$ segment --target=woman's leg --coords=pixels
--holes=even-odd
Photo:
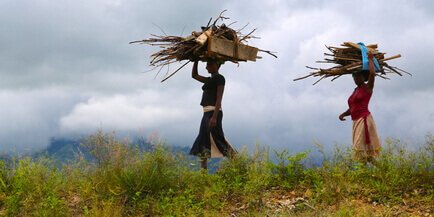
[[[208,166],[207,162],[207,158],[205,157],[201,157],[200,160],[201,164],[201,168],[205,170],[207,170],[207,166]]]

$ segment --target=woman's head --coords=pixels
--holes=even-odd
[[[357,72],[356,72],[352,74],[353,78],[354,81],[356,85],[360,85],[366,83],[364,82],[368,81],[369,75],[369,71],[366,71],[362,70]]]
[[[214,74],[214,73],[218,73],[219,69],[221,65],[221,63],[216,60],[208,60],[207,62],[206,69],[207,69],[209,73]]]

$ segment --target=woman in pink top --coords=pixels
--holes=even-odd
[[[373,62],[373,54],[368,54],[369,64],[369,71],[360,71],[353,74],[354,81],[357,86],[348,100],[349,109],[338,116],[340,120],[344,121],[346,116],[351,116],[353,123],[352,131],[353,153],[353,157],[364,162],[372,162],[379,154],[381,146],[377,133],[376,126],[368,107],[373,90],[375,81],[375,70]]]

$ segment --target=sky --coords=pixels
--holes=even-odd
[[[46,147],[52,137],[81,137],[102,130],[128,136],[141,136],[158,135],[169,145],[191,146],[198,133],[202,110],[199,104],[201,96],[201,84],[191,78],[191,63],[166,82],[159,83],[164,75],[181,65],[176,63],[158,74],[149,67],[150,55],[159,49],[155,47],[127,43],[131,41],[147,38],[152,34],[185,36],[207,24],[208,20],[227,8],[225,15],[231,18],[227,23],[237,21],[231,28],[241,28],[249,23],[244,32],[257,28],[255,35],[261,38],[249,40],[249,45],[277,52],[277,59],[265,54],[258,61],[237,64],[225,63],[220,70],[227,80],[222,105],[224,113],[223,126],[227,138],[235,147],[252,149],[258,144],[277,149],[296,151],[312,149],[318,142],[328,150],[336,145],[351,146],[351,121],[339,122],[338,115],[347,109],[347,99],[355,87],[350,75],[333,81],[325,80],[313,86],[314,79],[307,79],[296,82],[292,80],[310,72],[305,66],[327,67],[314,62],[322,59],[327,45],[339,46],[343,41],[378,43],[380,51],[390,55],[401,54],[402,58],[393,60],[388,63],[411,72],[412,76],[390,75],[391,80],[378,79],[370,105],[370,110],[376,122],[379,135],[383,142],[389,138],[397,139],[416,149],[424,144],[426,135],[434,133],[434,52],[434,3],[429,0],[383,0],[379,1],[309,0],[272,0],[268,1],[250,0],[197,1],[99,0],[1,0],[0,8],[0,152],[15,153],[36,151]],[[200,74],[207,75],[203,62],[199,67]]]

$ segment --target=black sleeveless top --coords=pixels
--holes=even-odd
[[[203,106],[215,106],[217,98],[217,87],[221,85],[225,86],[225,79],[223,75],[219,74],[215,74],[210,77],[206,78],[206,81],[202,87],[203,92],[201,101],[200,105]]]

